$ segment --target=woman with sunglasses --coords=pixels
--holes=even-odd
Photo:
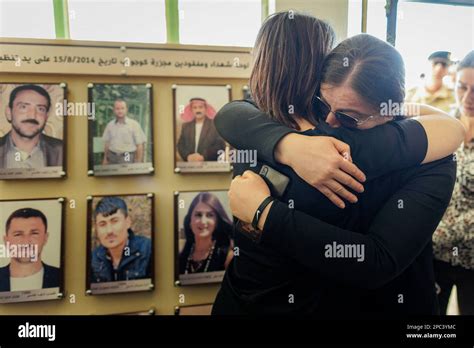
[[[298,15],[291,22],[283,12],[268,18],[257,37],[255,60],[250,83],[256,106],[248,102],[233,102],[224,107],[216,118],[216,127],[223,137],[238,149],[256,149],[259,159],[291,178],[287,190],[278,200],[271,197],[268,185],[244,163],[234,164],[234,174],[238,174],[231,184],[229,195],[233,215],[245,223],[252,223],[253,229],[236,224],[235,244],[240,253],[230,264],[213,308],[213,314],[257,314],[280,313],[330,314],[407,313],[434,314],[437,308],[432,267],[431,236],[448,203],[454,180],[455,163],[449,158],[422,166],[409,167],[446,156],[461,143],[463,135],[463,126],[446,116],[427,117],[421,121],[407,120],[386,123],[394,114],[380,115],[380,102],[402,102],[404,75],[402,58],[394,48],[375,38],[363,35],[347,40],[333,51],[322,69],[320,64],[332,41],[332,29],[313,17]],[[336,202],[335,194],[352,202],[357,201],[357,197],[343,188],[343,184],[357,186],[354,179],[341,171],[343,161],[333,159],[345,146],[320,135],[334,136],[348,143],[354,160],[367,174],[366,190],[357,203],[342,210],[331,204],[322,194]],[[343,127],[333,128],[316,117],[326,117],[320,110],[326,102],[344,123],[346,116],[370,129],[362,131]],[[361,261],[348,257],[342,259],[328,256],[326,248],[334,244],[338,246],[358,246],[365,250]],[[328,179],[319,174],[317,183],[312,176],[337,162],[335,174]],[[322,75],[322,82],[318,109],[314,113],[313,97]],[[444,129],[444,136],[450,146],[440,146],[440,124]],[[407,170],[378,177],[401,167]],[[327,122],[337,127],[339,122],[336,118]],[[347,59],[351,69],[340,68]],[[395,294],[402,295],[398,303]],[[397,203],[403,207],[396,211]],[[290,106],[294,113],[287,113]]]

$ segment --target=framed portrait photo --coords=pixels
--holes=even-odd
[[[66,175],[65,166],[66,162],[65,153],[66,115],[67,111],[66,104],[66,83],[53,84],[49,83],[0,83],[0,111],[2,115],[0,119],[0,179],[62,178]]]
[[[50,198],[46,199],[16,200],[6,200],[0,201],[0,225],[5,229],[2,233],[3,237],[0,246],[0,303],[24,302],[59,299],[63,297],[63,272],[64,266],[63,262],[64,210],[65,198]]]
[[[229,205],[227,191],[189,191],[187,192],[175,192],[175,285],[188,285],[208,283],[217,283],[222,281],[225,271],[233,256],[232,223],[232,216]]]
[[[210,316],[212,311],[213,304],[200,304],[200,305],[178,306],[175,307],[175,315],[180,316],[194,316],[192,315],[201,316]]]
[[[87,266],[86,293],[90,295],[142,291],[149,291],[154,289],[154,255],[153,250],[154,232],[154,194],[143,194],[92,196],[88,196]]]
[[[219,109],[231,100],[231,85],[173,85],[174,119],[175,173],[222,172],[228,172],[232,169],[229,160],[229,146],[219,135],[214,124],[214,118]]]
[[[94,84],[90,83],[88,87],[89,103],[94,106],[94,116],[89,119],[88,146],[88,175],[94,176],[149,174],[154,173],[153,158],[153,131],[152,84]]]

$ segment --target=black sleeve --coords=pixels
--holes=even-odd
[[[256,150],[258,159],[266,162],[270,164],[276,164],[274,157],[274,151],[277,144],[284,136],[295,131],[270,119],[267,114],[260,111],[255,105],[248,101],[234,101],[221,108],[214,119],[217,130],[222,137],[232,146],[238,149],[247,150]]]
[[[430,240],[449,203],[454,185],[456,172],[456,163],[450,157],[419,167],[407,175],[406,182],[385,204],[379,211],[373,221],[367,234],[355,233],[326,223],[313,217],[292,209],[282,202],[275,201],[271,207],[264,228],[260,242],[288,256],[317,273],[351,286],[378,288],[393,279],[409,266]],[[363,247],[363,259],[329,257],[339,246],[352,248]]]
[[[183,161],[187,161],[187,156],[191,153],[186,149],[188,148],[187,144],[187,140],[184,134],[184,124],[181,131],[180,137],[177,144],[177,148],[178,152],[181,157]]]
[[[219,152],[220,151],[225,151],[225,145],[224,140],[220,137],[215,128],[213,128],[211,132],[208,135],[211,141],[209,145],[206,150],[205,150],[203,155],[206,161],[214,161],[218,160]]]
[[[355,130],[344,128],[332,128],[321,122],[313,135],[325,135],[332,136],[350,145],[353,161],[366,175],[369,180],[395,170],[406,168],[421,163],[426,154],[428,146],[427,137],[423,127],[419,122],[413,119],[389,122],[383,125],[367,130]],[[246,149],[257,150],[257,158],[272,165],[276,163],[274,156],[274,151],[278,143],[285,135],[296,131],[274,121],[265,113],[260,111],[254,104],[248,101],[234,101],[224,106],[218,113],[215,119],[215,124],[218,131],[224,139],[237,149]]]
[[[350,129],[342,127],[338,128],[332,128],[325,124],[320,125],[328,135],[337,138],[350,146],[352,158],[354,162],[366,175],[368,180],[375,178],[393,171],[410,167],[421,163],[426,155],[428,147],[428,142],[426,133],[422,125],[414,119],[409,118],[399,121],[393,121],[370,129],[364,130]]]

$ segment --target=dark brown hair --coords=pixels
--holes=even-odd
[[[323,69],[322,76],[322,83],[326,83],[334,86],[340,86],[346,83],[365,101],[379,111],[382,103],[386,103],[390,100],[395,103],[403,103],[405,96],[405,71],[403,59],[399,52],[391,45],[377,38],[367,34],[359,34],[343,41],[332,50],[326,58]]]
[[[36,209],[32,208],[22,208],[15,211],[8,217],[6,222],[5,233],[8,234],[8,231],[10,227],[12,220],[18,218],[29,219],[27,218],[37,217],[41,219],[45,227],[45,231],[47,231],[47,227],[48,225],[46,216],[40,211]]]
[[[191,229],[191,223],[192,215],[196,206],[200,203],[204,203],[212,209],[216,215],[217,223],[211,239],[216,240],[216,246],[228,246],[230,242],[230,236],[232,228],[232,222],[229,218],[223,206],[217,196],[209,192],[201,192],[193,199],[189,207],[188,212],[185,217],[183,223],[186,240],[186,244],[194,244],[194,234]]]
[[[254,64],[249,83],[252,97],[260,110],[269,114],[277,121],[290,127],[299,129],[298,125],[294,118],[295,115],[314,122],[315,116],[312,104],[313,95],[319,90],[320,76],[324,58],[333,45],[335,35],[329,24],[309,15],[289,11],[274,14],[268,17],[263,24],[258,34],[254,49]]]
[[[21,85],[12,90],[9,100],[9,105],[10,109],[13,109],[14,103],[14,101],[18,93],[19,93],[26,90],[31,90],[37,93],[46,98],[47,102],[47,111],[49,111],[51,106],[51,98],[48,92],[42,87],[38,85],[27,84],[25,85]]]

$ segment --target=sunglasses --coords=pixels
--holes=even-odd
[[[331,107],[323,100],[319,96],[315,96],[315,100],[314,100],[317,105],[324,120],[331,112],[335,115],[336,119],[340,122],[342,126],[349,128],[357,128],[365,123],[376,116],[363,116],[363,118],[359,118],[354,116],[349,115],[343,112],[336,111],[332,111]]]

